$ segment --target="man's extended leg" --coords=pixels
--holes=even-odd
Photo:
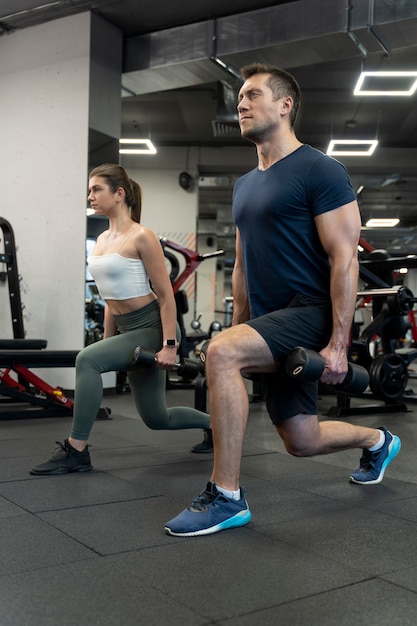
[[[168,534],[179,536],[191,536],[209,534],[228,528],[242,526],[250,521],[251,515],[245,497],[245,490],[239,487],[239,480],[242,450],[249,408],[246,386],[240,373],[246,369],[250,371],[275,371],[276,365],[267,344],[257,332],[246,324],[242,324],[230,328],[216,336],[210,344],[207,355],[206,368],[210,393],[210,411],[214,442],[214,465],[211,482],[186,510],[166,524],[165,529]]]

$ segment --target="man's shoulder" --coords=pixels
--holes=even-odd
[[[255,167],[253,168],[244,174],[239,177],[236,182],[237,183],[248,179],[249,178],[254,176],[259,171],[258,168],[259,167]]]
[[[246,185],[246,184],[251,182],[256,176],[258,171],[259,171],[257,167],[255,167],[238,178],[235,183],[234,188],[234,194],[238,190]]]
[[[314,163],[318,161],[326,162],[332,158],[320,150],[308,144],[303,144],[298,150],[293,153],[298,160],[307,162]]]
[[[316,148],[313,147],[307,144],[302,145],[304,149],[302,156],[307,159],[309,159],[312,163],[317,162],[321,164],[330,166],[331,167],[337,167],[344,166],[340,161]]]

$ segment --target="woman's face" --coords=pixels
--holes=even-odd
[[[87,200],[89,201],[92,209],[94,210],[95,214],[101,214],[108,215],[116,206],[119,195],[119,192],[113,193],[107,183],[105,178],[100,176],[93,176],[89,181],[89,192]]]

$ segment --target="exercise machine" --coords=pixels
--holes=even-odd
[[[192,327],[195,332],[187,334],[184,322],[184,316],[188,311],[188,300],[186,292],[182,288],[187,279],[194,273],[202,262],[208,259],[224,255],[224,250],[219,250],[203,254],[185,247],[165,238],[160,238],[165,256],[171,265],[170,276],[177,308],[177,320],[181,333],[181,340],[178,350],[180,363],[188,366],[177,369],[175,381],[168,375],[168,387],[193,388],[195,379],[201,371],[199,361],[195,359],[195,369],[192,368],[193,359],[189,356],[194,354],[198,345],[212,337],[214,333],[221,330],[221,324],[216,321],[212,322],[207,332],[202,331],[199,319],[193,321]],[[178,253],[184,258],[185,268],[180,273],[180,264],[176,255],[170,251]]]
[[[0,217],[0,227],[3,233],[4,243],[4,253],[0,253],[0,263],[6,266],[5,277],[8,283],[9,299],[14,339],[0,339],[0,419],[43,417],[72,416],[73,402],[62,388],[52,386],[32,372],[30,368],[73,367],[78,351],[46,351],[47,341],[43,339],[25,339],[15,241],[12,226],[6,219]],[[111,410],[101,407],[97,419],[109,419]]]
[[[185,291],[181,288],[189,277],[194,273],[202,262],[208,259],[224,255],[224,250],[219,250],[202,254],[197,251],[191,250],[165,238],[160,239],[164,252],[165,256],[171,265],[170,277],[177,306],[177,318],[182,334],[182,340],[179,349],[179,353],[180,357],[188,357],[198,344],[210,338],[214,332],[221,330],[220,322],[214,321],[207,332],[201,331],[199,318],[192,323],[192,327],[196,332],[187,335],[183,317],[188,311],[188,299]],[[173,250],[178,253],[183,257],[185,264],[184,270],[180,273],[180,265],[177,257],[169,250]]]

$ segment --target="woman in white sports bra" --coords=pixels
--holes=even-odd
[[[76,377],[73,420],[70,436],[54,452],[49,460],[33,468],[31,474],[61,474],[92,469],[87,442],[102,400],[103,391],[101,374],[108,371],[127,371],[132,394],[139,414],[147,426],[153,429],[209,428],[209,415],[189,407],[176,407],[168,409],[166,405],[166,371],[175,365],[179,334],[179,329],[176,320],[176,305],[161,245],[155,234],[140,224],[141,206],[141,188],[119,165],[104,164],[90,172],[88,200],[97,215],[105,215],[109,220],[109,228],[98,237],[96,245],[88,260],[90,273],[95,280],[101,296],[105,301],[104,328],[104,339],[82,349],[76,358]],[[154,368],[133,367],[133,352],[138,345],[156,352],[157,361]]]

